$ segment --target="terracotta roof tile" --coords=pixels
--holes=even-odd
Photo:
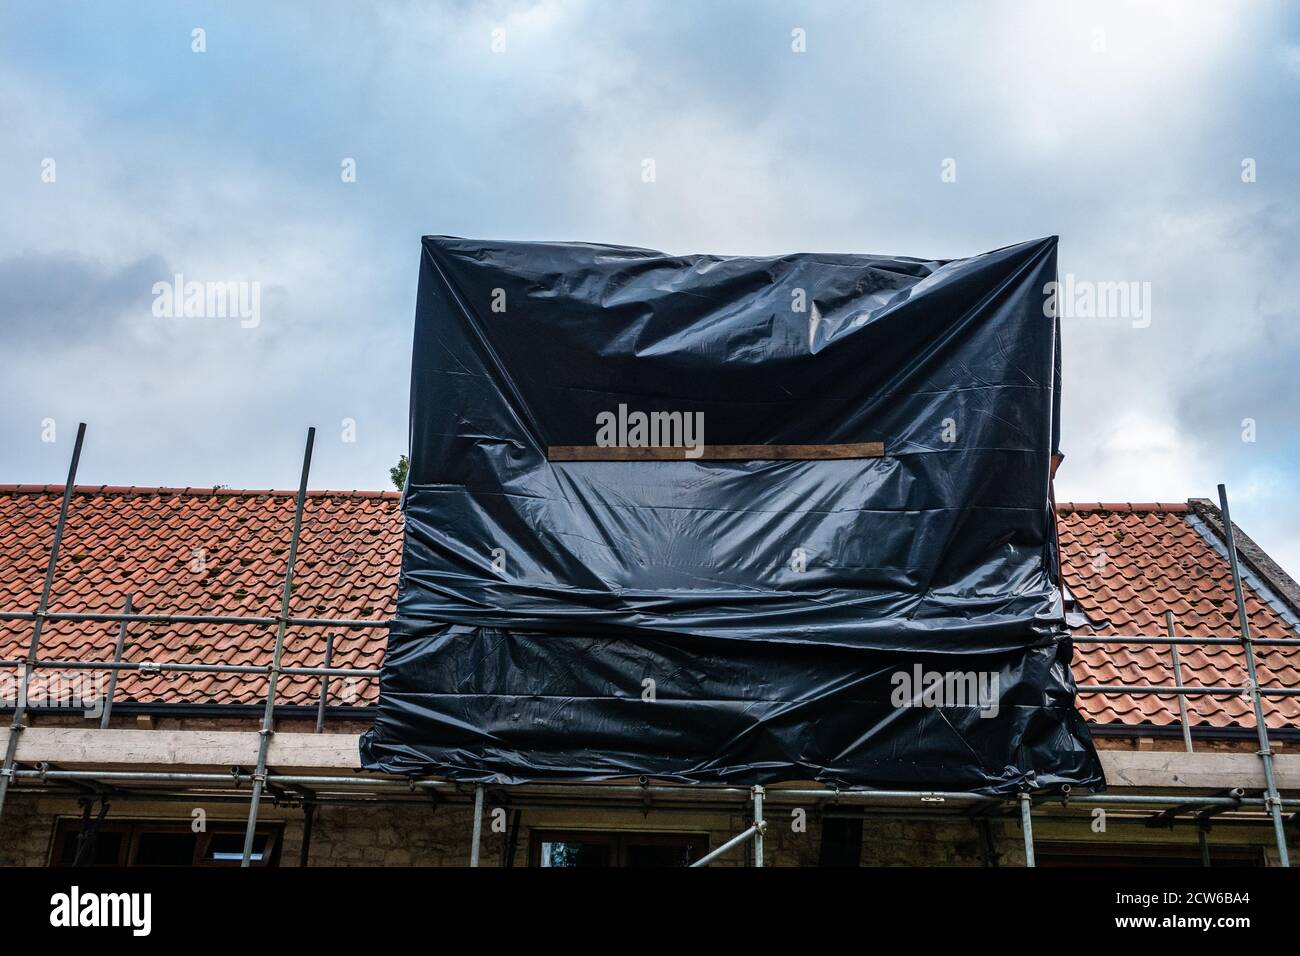
[[[78,487],[71,508],[51,598],[50,610],[120,612],[126,593],[133,593],[136,613],[273,616],[278,613],[294,509],[294,492],[205,489]],[[386,619],[394,613],[403,539],[398,492],[309,492],[290,607],[292,616],[333,616]],[[33,609],[37,604],[63,487],[0,484],[0,609]],[[160,625],[135,623],[128,628],[124,661],[266,664],[276,635],[271,625]],[[124,670],[119,679],[116,700],[200,703],[256,702],[266,693],[266,678],[256,675],[200,674],[155,676]],[[41,658],[112,660],[118,624],[49,621],[42,632]],[[334,659],[341,666],[377,667],[382,659],[386,630],[337,631]],[[327,634],[320,628],[289,627],[284,658],[287,665],[321,666]],[[332,679],[331,703],[367,704],[378,698],[376,680]],[[29,621],[0,622],[0,659],[24,656],[32,632]],[[284,703],[314,703],[319,693],[319,679],[282,677],[278,699]]]
[[[1094,626],[1075,629],[1078,635],[1164,634],[1166,609],[1174,612],[1176,633],[1188,636],[1236,636],[1237,612],[1229,564],[1190,522],[1191,509],[1185,505],[1130,505],[1060,504],[1058,526],[1064,583]],[[1146,644],[1102,645],[1076,643],[1073,669],[1080,684],[1128,683],[1175,684],[1170,647]],[[1178,703],[1171,695],[1079,695],[1080,711],[1096,723],[1178,724]],[[1179,649],[1184,682],[1189,686],[1245,686],[1245,662],[1239,647],[1182,645]],[[1249,697],[1187,697],[1190,723],[1218,727],[1255,725]],[[1255,647],[1261,686],[1295,687],[1300,671],[1300,647]],[[1244,590],[1253,637],[1298,638],[1300,634],[1247,583]],[[1300,699],[1275,697],[1264,702],[1267,724],[1275,727],[1300,725]]]
[[[76,488],[52,594],[51,610],[119,612],[126,593],[134,593],[136,612],[274,616],[278,610],[294,508],[292,491],[105,487]],[[1200,636],[1235,634],[1236,610],[1228,564],[1193,525],[1187,504],[1065,503],[1058,506],[1063,578],[1079,608],[1093,624],[1076,629],[1078,635],[1162,634],[1165,610],[1173,610],[1178,633]],[[310,491],[290,609],[294,616],[388,619],[394,613],[402,547],[402,520],[397,492]],[[0,609],[32,609],[37,603],[63,488],[56,485],[0,485]],[[124,660],[251,664],[268,663],[275,636],[273,626],[136,624],[129,627]],[[119,678],[117,700],[200,703],[255,703],[266,691],[261,676],[224,674],[152,675],[128,671]],[[1147,644],[1109,645],[1078,643],[1073,666],[1080,683],[1174,684],[1169,648]],[[1091,695],[1078,698],[1084,716],[1100,724],[1177,724],[1177,699],[1166,695]],[[50,621],[42,634],[42,658],[111,660],[117,624]],[[1245,668],[1237,646],[1180,647],[1184,681],[1190,686],[1245,685]],[[1252,726],[1253,714],[1248,697],[1188,697],[1189,720],[1208,727]],[[386,630],[337,631],[334,665],[378,668],[388,636]],[[1260,677],[1264,685],[1300,687],[1300,648],[1257,648]],[[321,666],[326,642],[324,628],[289,628],[284,659],[289,666]],[[1300,637],[1278,611],[1246,585],[1247,611],[1256,637]],[[377,699],[377,682],[371,679],[332,679],[331,702],[365,705]],[[0,659],[23,657],[31,634],[30,622],[0,622]],[[318,678],[285,676],[280,680],[279,702],[311,705],[318,698]],[[1270,726],[1300,725],[1300,698],[1270,699],[1265,704]]]

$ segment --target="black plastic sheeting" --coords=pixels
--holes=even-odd
[[[415,332],[405,546],[399,598],[383,669],[376,723],[360,742],[366,769],[500,783],[645,775],[677,781],[746,784],[805,779],[845,786],[1007,793],[1024,787],[1102,786],[1102,770],[1075,702],[1058,569],[1049,473],[1059,414],[1058,322],[1045,311],[1045,287],[1057,277],[1055,237],[950,262],[866,255],[686,256],[592,244],[424,238]],[[884,457],[843,460],[548,462],[549,446],[598,444],[598,415],[640,412],[702,414],[704,445],[885,443]]]

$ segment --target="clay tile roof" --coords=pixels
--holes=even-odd
[[[1164,635],[1166,610],[1173,611],[1176,634],[1190,636],[1237,636],[1238,620],[1230,567],[1192,507],[1186,504],[1061,504],[1057,508],[1063,581],[1091,624],[1075,627],[1076,635]],[[1101,645],[1076,642],[1073,669],[1079,684],[1176,684],[1169,646],[1145,644]],[[1177,700],[1171,696],[1079,694],[1078,705],[1088,719],[1099,724],[1175,725],[1180,721]],[[1179,648],[1184,683],[1189,686],[1246,686],[1245,664],[1239,647],[1184,645]],[[1187,697],[1189,723],[1213,727],[1255,726],[1250,697]],[[1255,638],[1299,638],[1277,597],[1267,601],[1247,582],[1244,587],[1248,617]],[[1300,676],[1300,643],[1296,648],[1256,647],[1260,686],[1296,687]],[[1265,698],[1266,719],[1270,727],[1300,726],[1300,698]]]
[[[137,612],[274,616],[278,611],[294,505],[291,491],[78,486],[73,500],[52,593],[51,610],[119,612],[129,592]],[[1076,606],[1089,621],[1075,627],[1076,636],[1162,634],[1166,609],[1173,610],[1179,634],[1233,636],[1236,611],[1228,564],[1211,541],[1214,516],[1186,503],[1063,503],[1058,506],[1063,579]],[[402,546],[402,520],[397,492],[313,491],[307,499],[290,615],[387,620],[394,612]],[[56,485],[0,485],[0,610],[36,608],[63,488]],[[128,629],[124,660],[267,664],[274,641],[273,626],[157,625],[134,623]],[[120,678],[115,699],[170,703],[256,703],[266,691],[265,679],[255,675],[211,674],[156,676],[127,671]],[[1146,644],[1098,645],[1079,642],[1073,664],[1079,683],[1174,683],[1169,648]],[[1171,726],[1179,721],[1176,699],[1156,695],[1079,695],[1079,708],[1093,723]],[[114,623],[49,622],[41,635],[42,659],[111,659],[119,627]],[[1244,686],[1246,672],[1237,646],[1180,648],[1186,684]],[[378,668],[383,658],[385,629],[337,631],[333,663],[342,667]],[[1252,726],[1251,702],[1240,697],[1188,698],[1190,721],[1205,727]],[[1262,595],[1246,584],[1247,611],[1256,637],[1300,638],[1276,596]],[[1300,648],[1256,648],[1263,685],[1300,687]],[[290,627],[285,644],[285,666],[321,666],[326,629]],[[331,704],[367,705],[377,698],[376,680],[335,678],[331,683]],[[0,621],[0,659],[21,659],[31,638],[30,621]],[[277,700],[283,703],[314,704],[320,679],[283,676]],[[1270,726],[1300,726],[1300,698],[1269,699],[1265,705]]]
[[[293,491],[79,486],[72,501],[49,610],[121,612],[125,595],[133,593],[135,612],[195,615],[277,616],[295,503]],[[394,612],[402,545],[402,523],[397,492],[313,491],[306,501],[290,616],[388,619]],[[31,610],[37,606],[63,486],[0,485],[0,610]],[[132,623],[127,632],[124,661],[268,664],[275,639],[274,626],[204,625],[159,625]],[[203,674],[153,676],[123,670],[114,699],[176,703],[255,703],[266,694],[266,679],[257,675]],[[118,624],[48,621],[43,630],[39,655],[44,659],[112,659]],[[386,630],[337,631],[333,666],[375,668],[382,662]],[[324,628],[288,628],[283,662],[287,666],[322,666],[327,634]],[[364,705],[378,698],[374,679],[332,679],[330,703]],[[23,658],[30,640],[30,621],[0,621],[0,660]],[[286,703],[315,703],[320,678],[281,676],[278,699]]]

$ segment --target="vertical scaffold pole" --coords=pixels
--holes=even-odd
[[[101,718],[100,729],[108,729],[110,724],[113,700],[115,695],[119,672],[115,667],[110,671],[107,689]],[[124,619],[120,622],[113,659],[113,664],[120,664],[123,657],[128,621]],[[123,615],[131,615],[133,608],[133,594],[128,592],[123,605]]]
[[[1241,635],[1256,723],[1257,733],[1266,786],[1265,796],[1273,821],[1280,865],[1290,867],[1284,822],[1282,818],[1280,796],[1276,786],[1272,754],[1257,676],[1257,670],[1235,541],[1235,530],[1231,519],[1225,485],[1219,483],[1218,488],[1225,540],[1228,552]]]
[[[48,609],[49,599],[55,575],[58,554],[65,529],[86,429],[86,423],[79,423],[60,509],[55,528],[42,589],[39,600],[28,650],[24,663],[22,680],[14,710],[0,777],[0,814],[2,814],[9,785],[12,778],[19,736],[23,729],[27,692],[35,667],[41,634]]]
[[[1180,689],[1184,687],[1179,647],[1172,639],[1176,638],[1175,621],[1173,612],[1167,609],[1165,613],[1166,635],[1171,639],[1170,649],[1175,686]],[[1188,713],[1187,696],[1179,693],[1178,702],[1183,740],[1186,753],[1193,753],[1194,749]],[[1208,832],[1208,824],[1198,820],[1197,828],[1198,842],[1203,866],[1209,867]]]
[[[475,791],[473,822],[473,829],[471,839],[470,867],[478,867],[480,859],[481,833],[484,804],[484,789],[482,785],[477,785]]]
[[[754,786],[752,790],[752,796],[754,808],[754,866],[759,867],[764,867],[764,834],[766,827],[763,808],[765,789],[761,786]]]
[[[1178,701],[1183,736],[1186,752],[1193,753],[1193,746],[1187,708],[1186,695],[1178,694]],[[1170,644],[1175,686],[1183,689],[1183,681],[1179,648],[1175,642]],[[1166,610],[1165,617],[1167,636],[1172,639],[1176,637],[1173,611]]]
[[[273,731],[274,705],[293,588],[293,578],[300,538],[315,432],[314,426],[308,432],[299,486],[295,504],[295,510],[282,594],[282,598],[264,711],[259,737],[259,747],[241,863],[242,868],[250,867],[261,796],[264,788],[269,741]]]
[[[322,733],[324,729],[327,701],[329,689],[329,674],[324,674],[321,678],[320,692],[315,729],[316,734]],[[327,641],[325,650],[323,667],[328,670],[332,665],[333,652],[335,639],[335,635],[332,631],[327,634]]]
[[[1022,828],[1025,847],[1026,867],[1036,867],[1031,814],[1031,796],[1027,793],[1020,793],[1019,798]]]
[[[300,868],[306,868],[309,864],[309,859],[314,820],[317,809],[315,800],[308,797],[303,804],[304,815],[302,840],[300,848],[299,864]]]

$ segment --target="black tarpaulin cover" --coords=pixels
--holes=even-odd
[[[424,238],[415,330],[404,558],[398,604],[382,674],[376,722],[360,743],[366,769],[500,783],[635,776],[740,784],[813,779],[839,785],[1008,792],[1024,786],[1101,785],[1101,767],[1077,710],[1057,570],[1049,472],[1059,409],[1058,323],[1044,314],[1045,286],[1056,278],[1055,237],[949,262],[866,255],[684,256],[614,246]],[[881,458],[711,460],[698,452],[721,446],[853,444],[883,442]],[[548,448],[654,442],[680,446],[680,460],[548,461]]]

